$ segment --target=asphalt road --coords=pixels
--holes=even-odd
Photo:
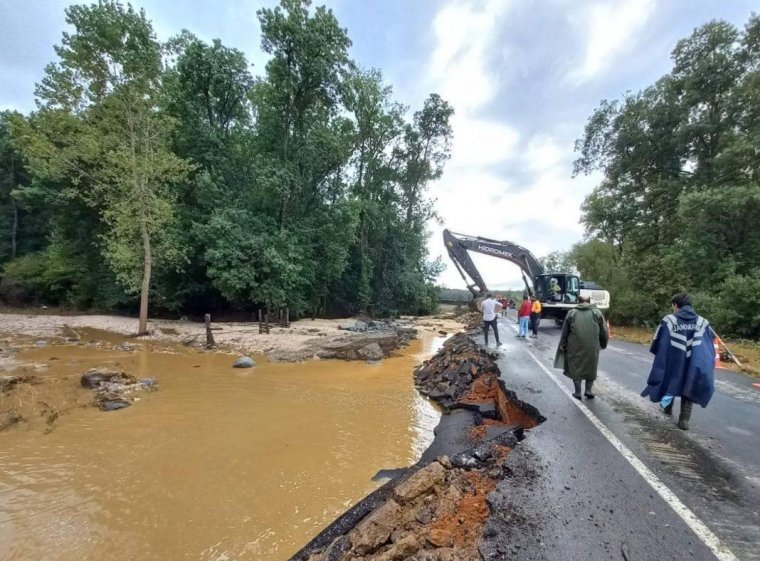
[[[706,410],[695,405],[689,432],[676,428],[678,403],[672,419],[662,414],[658,405],[640,397],[652,362],[646,347],[612,339],[607,350],[602,352],[595,399],[579,403],[570,396],[572,382],[552,367],[561,328],[544,320],[537,339],[517,339],[513,316],[499,321],[502,344],[498,363],[507,386],[539,409],[548,421],[528,432],[526,440],[507,458],[514,475],[501,484],[491,499],[493,516],[486,530],[482,554],[489,559],[624,559],[628,561],[663,559],[760,560],[760,388],[751,385],[758,380],[723,369],[716,371],[716,393]]]

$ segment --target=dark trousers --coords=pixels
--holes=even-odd
[[[497,344],[500,342],[499,337],[497,325],[498,321],[498,318],[494,318],[493,320],[489,321],[483,321],[483,327],[485,340],[485,344],[488,345],[489,335],[489,326],[492,328],[494,333]]]
[[[532,312],[530,316],[531,324],[531,328],[533,332],[533,333],[536,337],[538,334],[538,329],[540,321],[540,314],[535,312]]]

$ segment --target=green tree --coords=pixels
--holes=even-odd
[[[67,151],[56,148],[57,139],[45,138],[30,145],[39,160],[54,160],[53,167],[75,167],[65,152],[80,152],[88,164],[88,170],[78,169],[91,182],[90,201],[99,208],[101,217],[106,225],[105,246],[108,259],[127,291],[140,291],[139,334],[147,333],[147,318],[151,276],[154,262],[169,263],[177,260],[179,251],[172,239],[170,227],[174,219],[174,195],[170,187],[185,177],[189,166],[169,149],[169,135],[174,122],[157,110],[161,91],[162,65],[162,48],[144,14],[113,1],[102,0],[93,6],[72,6],[66,10],[66,22],[75,29],[74,34],[64,33],[61,45],[55,48],[60,61],[47,65],[45,78],[38,86],[36,94],[53,119],[60,115],[77,119]]]

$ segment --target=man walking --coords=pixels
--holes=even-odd
[[[656,332],[650,351],[655,357],[646,386],[641,395],[649,397],[652,402],[662,402],[666,414],[672,414],[674,397],[681,397],[680,413],[678,427],[687,431],[694,401],[705,408],[714,393],[714,332],[706,319],[698,315],[693,308],[690,294],[680,293],[672,297],[673,313],[664,317]]]
[[[527,294],[526,294],[523,301],[521,306],[518,312],[518,318],[519,328],[517,337],[527,337],[528,333],[528,324],[531,312],[531,303],[529,298]]]
[[[537,338],[538,333],[538,329],[540,322],[542,310],[542,305],[539,299],[535,295],[530,299],[532,300],[530,318],[531,327],[533,332],[531,336],[533,338]]]
[[[501,306],[497,300],[493,299],[491,294],[488,292],[486,299],[480,304],[483,315],[483,327],[486,347],[488,346],[489,334],[489,326],[492,328],[495,336],[497,346],[501,345],[499,338],[498,329],[497,325],[498,321],[497,314]]]
[[[564,374],[573,380],[574,388],[573,397],[581,401],[581,384],[585,379],[585,390],[584,394],[587,399],[593,399],[595,395],[592,390],[593,384],[597,377],[597,370],[600,350],[607,348],[608,338],[607,324],[601,311],[591,304],[589,296],[580,296],[578,306],[570,310],[565,318],[561,337],[555,358],[554,368],[562,368]]]

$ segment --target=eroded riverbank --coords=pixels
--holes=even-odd
[[[426,332],[398,356],[373,365],[364,362],[316,361],[294,364],[272,363],[257,356],[258,367],[248,370],[231,369],[233,355],[201,351],[149,340],[125,340],[121,336],[85,333],[80,344],[28,337],[15,356],[25,373],[47,378],[47,384],[29,385],[25,394],[6,394],[2,400],[40,400],[42,391],[64,392],[62,414],[47,435],[43,418],[33,418],[0,433],[0,558],[5,559],[262,559],[285,559],[335,517],[381,483],[371,480],[379,469],[412,465],[427,447],[439,413],[415,389],[409,372],[443,341]],[[105,413],[88,406],[91,395],[78,385],[79,374],[91,367],[120,368],[136,376],[158,378],[161,391],[140,395],[140,401],[127,409]]]

